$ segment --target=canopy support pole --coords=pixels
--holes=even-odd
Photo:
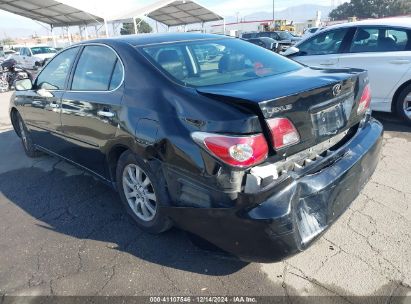
[[[54,30],[54,26],[52,25],[50,25],[51,29],[51,34],[53,42],[54,49],[55,48],[57,47],[56,37],[55,39]]]
[[[89,39],[88,28],[87,23],[85,26],[85,37],[87,41]]]
[[[133,17],[134,30],[135,34],[138,34],[137,21],[135,17]]]
[[[104,22],[106,34],[107,39],[109,36],[109,31],[108,26],[107,19],[104,19]]]
[[[67,33],[70,47],[72,44],[72,40],[70,31],[70,27],[67,27]]]

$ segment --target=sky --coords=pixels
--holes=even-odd
[[[225,17],[234,16],[238,13],[240,17],[246,15],[256,12],[266,11],[271,12],[273,3],[272,0],[196,0],[201,4],[215,11],[219,14]],[[115,1],[111,0],[59,0],[62,2],[101,16],[107,16],[124,12],[128,7],[137,6],[144,6],[156,1],[154,0],[119,0]],[[42,28],[39,24],[34,21],[6,12],[0,10],[0,38],[8,36],[8,32],[16,33],[18,28],[23,33],[24,29],[39,28],[39,35],[46,34],[47,30]],[[331,6],[332,0],[275,0],[275,11],[279,11],[291,6],[295,6],[303,4],[313,4]],[[335,3],[341,2],[347,0],[336,0]]]

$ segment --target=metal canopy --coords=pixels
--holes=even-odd
[[[54,0],[0,0],[0,9],[6,11],[22,16],[44,23],[51,25],[53,27],[84,25],[95,23],[102,23],[104,22],[103,18],[94,15]]]
[[[108,18],[112,21],[135,19],[137,17],[145,16],[168,26],[175,26],[214,21],[223,20],[223,18],[217,14],[192,0],[161,0],[145,7],[139,9],[128,11],[122,14]]]

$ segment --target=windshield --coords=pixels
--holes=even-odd
[[[199,41],[165,44],[155,46],[143,47],[144,52],[150,61],[167,74],[180,83],[196,87],[236,82],[270,76],[288,72],[300,69],[301,65],[284,57],[278,55],[273,52],[239,39],[219,39],[217,40]]]
[[[49,47],[32,47],[31,50],[33,55],[42,54],[56,53],[57,52],[56,49]]]

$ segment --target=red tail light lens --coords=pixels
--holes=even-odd
[[[199,132],[192,133],[192,138],[199,144],[205,148],[216,157],[229,165],[237,167],[248,167],[260,163],[267,157],[268,151],[268,146],[263,134],[252,135],[248,136],[227,136],[223,135]]]
[[[364,89],[360,100],[357,112],[358,115],[360,115],[366,112],[367,109],[369,109],[371,101],[371,90],[369,84],[367,84]]]
[[[286,118],[274,118],[267,120],[267,122],[271,131],[273,143],[275,149],[280,149],[297,143],[301,140],[298,132],[291,121]]]

